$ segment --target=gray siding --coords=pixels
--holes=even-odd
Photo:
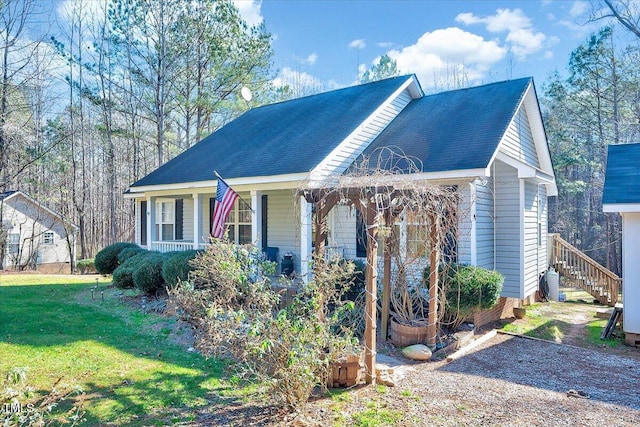
[[[281,191],[268,191],[264,192],[268,197],[267,229],[268,245],[271,247],[279,247],[279,268],[284,252],[293,252],[296,272],[300,272],[300,211],[295,202],[293,191],[289,190],[283,190]]]
[[[331,210],[330,215],[329,250],[331,255],[336,252],[340,255],[348,259],[356,259],[356,207],[338,205]]]
[[[349,139],[342,142],[333,153],[313,171],[319,175],[314,177],[317,178],[329,176],[341,173],[349,167],[353,162],[369,145],[412,100],[408,90],[405,90],[379,111],[364,122],[359,127],[357,132]]]
[[[183,199],[183,240],[193,241],[194,237],[193,232],[194,234],[193,220],[194,222],[193,214],[193,210],[194,202],[192,196],[185,196]]]
[[[494,188],[495,202],[496,269],[506,277],[501,296],[508,297],[521,298],[521,263],[520,208],[520,185],[516,170],[498,161],[495,164]]]
[[[522,161],[534,167],[540,167],[540,166],[528,119],[522,106],[515,115],[506,132],[500,146],[500,151],[514,158]]]
[[[547,251],[548,233],[548,202],[546,189],[546,185],[539,185],[539,204],[540,214],[541,236],[541,244],[539,247],[539,254],[538,258],[539,264],[539,272],[545,272],[548,267]]]
[[[485,185],[476,185],[476,249],[477,247],[476,262],[477,266],[492,270],[495,268],[494,263],[494,213],[493,178],[489,178]]]
[[[472,264],[472,214],[471,185],[474,184],[459,185],[460,197],[458,219],[458,242],[457,246],[459,263]]]
[[[538,286],[539,265],[538,224],[538,189],[535,183],[526,182],[524,186],[525,191],[524,198],[524,295],[525,297],[535,292]]]
[[[135,199],[134,220],[135,220],[134,225],[135,223],[134,232],[134,242],[140,246],[141,241],[141,237],[140,222],[141,215],[146,215],[146,212],[141,212],[141,203],[142,199]]]

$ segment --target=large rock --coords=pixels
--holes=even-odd
[[[413,360],[426,361],[430,359],[432,355],[432,351],[424,344],[416,344],[404,348],[401,353],[406,357]]]

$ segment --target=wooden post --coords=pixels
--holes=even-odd
[[[385,239],[384,256],[383,266],[384,270],[382,303],[381,322],[381,337],[385,342],[388,338],[388,326],[390,303],[390,288],[391,266],[391,246],[394,242],[395,237],[393,219],[390,211],[386,209],[384,216],[386,225],[389,229],[388,234]]]
[[[377,235],[378,221],[375,203],[371,200],[367,200],[366,207],[364,205],[367,230],[367,260],[365,273],[366,283],[365,314],[365,382],[369,384],[373,383],[375,379],[376,349],[376,331],[377,315],[376,311],[377,287]]]
[[[429,288],[429,298],[428,329],[427,345],[433,348],[436,344],[437,330],[438,304],[438,285],[439,267],[438,263],[439,257],[439,241],[438,224],[439,218],[435,215],[430,215],[430,265]]]

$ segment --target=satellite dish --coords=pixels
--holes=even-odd
[[[245,86],[241,88],[241,95],[243,98],[247,103],[251,101],[252,99],[252,93],[250,89],[247,87]]]

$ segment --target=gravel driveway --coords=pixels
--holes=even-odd
[[[640,361],[636,358],[627,358],[579,348],[500,334],[457,360],[416,364],[403,368],[405,376],[394,388],[366,387],[349,391],[339,405],[329,399],[322,399],[310,404],[304,416],[298,417],[297,425],[331,425],[338,421],[338,425],[355,425],[353,414],[369,409],[402,415],[385,425],[409,426],[640,426]],[[584,392],[589,398],[567,396],[569,390]]]

